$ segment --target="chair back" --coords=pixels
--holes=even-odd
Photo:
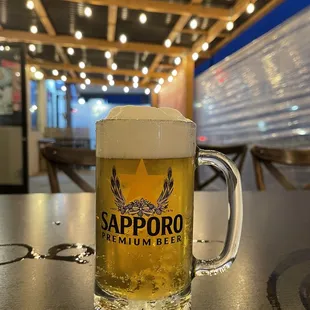
[[[255,173],[257,188],[262,191],[266,189],[266,185],[265,185],[262,166],[264,165],[270,173],[285,189],[290,190],[296,190],[297,188],[289,181],[287,177],[283,175],[277,167],[275,167],[273,163],[284,165],[293,166],[310,166],[310,150],[292,149],[266,148],[267,147],[254,146],[251,151]],[[310,189],[310,184],[304,185],[304,189]]]
[[[95,192],[95,189],[90,185],[83,179],[73,170],[74,166],[87,167],[96,166],[96,154],[94,150],[85,149],[79,148],[75,148],[61,147],[51,144],[41,149],[41,153],[46,161],[49,181],[52,193],[61,193],[60,189],[59,182],[57,175],[57,170],[61,170],[77,185],[85,192]]]
[[[232,155],[232,159],[236,164],[239,170],[240,174],[241,174],[245,159],[247,151],[247,146],[245,145],[229,146],[215,146],[210,145],[206,146],[197,146],[201,149],[206,150],[214,150],[222,153],[228,156],[228,155]],[[200,182],[200,171],[199,171],[201,167],[197,167],[195,174],[195,190],[201,190],[205,187],[209,185],[217,179],[219,178],[225,182],[225,178],[221,171],[218,170],[212,166],[209,166],[211,170],[215,171],[214,172],[214,175],[202,182]]]

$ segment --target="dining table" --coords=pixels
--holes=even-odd
[[[0,310],[12,310],[93,309],[95,270],[95,194],[87,193],[61,194],[0,195]],[[191,310],[214,310],[299,309],[310,309],[310,192],[302,191],[280,191],[243,192],[244,211],[242,235],[238,255],[230,269],[215,276],[201,276],[193,279],[191,294]],[[195,257],[206,259],[219,255],[225,240],[229,214],[226,192],[194,192],[194,235],[193,252]]]

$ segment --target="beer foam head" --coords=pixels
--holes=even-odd
[[[147,158],[151,159],[162,158],[179,158],[190,157],[195,154],[196,142],[196,124],[183,116],[179,111],[169,108],[139,107],[132,106],[113,107],[106,119],[101,120],[96,123],[96,151],[97,157],[108,158],[121,158],[134,159]]]

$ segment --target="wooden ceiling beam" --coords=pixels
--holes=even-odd
[[[113,70],[109,68],[105,67],[92,66],[88,66],[84,69],[82,69],[77,65],[58,63],[50,62],[40,59],[32,59],[27,59],[27,64],[33,66],[37,66],[43,69],[52,70],[56,69],[57,70],[68,71],[73,70],[71,71],[90,73],[107,74],[127,76],[131,76],[146,77],[141,71],[135,70],[121,69]],[[155,78],[166,78],[169,76],[167,73],[154,72],[150,73],[150,77]]]
[[[169,48],[156,44],[139,43],[127,42],[126,44],[122,44],[119,42],[109,42],[105,40],[92,38],[84,38],[80,40],[75,39],[73,36],[64,36],[62,35],[52,36],[48,34],[41,34],[43,33],[34,34],[25,31],[7,30],[0,30],[0,41],[5,40],[11,42],[39,43],[47,45],[53,45],[57,44],[63,47],[84,48],[88,49],[101,50],[105,51],[109,50],[113,52],[119,51],[128,52],[148,52],[154,54],[160,54],[172,56],[178,56],[182,54],[191,51],[187,48],[183,47],[177,47],[173,46]]]
[[[56,31],[51,22],[43,5],[41,1],[42,0],[33,0],[34,2],[34,9],[36,13],[40,19],[41,22],[48,34],[52,36],[56,36]],[[68,64],[70,63],[69,59],[62,49],[62,47],[56,44],[55,47],[58,54],[64,63]],[[77,77],[74,71],[70,71],[70,75],[73,77]]]
[[[115,5],[120,7],[124,7],[135,10],[142,10],[148,12],[161,13],[168,14],[166,13],[191,17],[193,15],[204,18],[208,18],[224,20],[229,20],[230,16],[230,11],[227,9],[212,6],[208,7],[201,6],[201,1],[193,1],[192,3],[188,4],[173,3],[161,1],[145,0],[64,0],[66,1],[75,2],[80,3],[80,2],[92,4],[92,5],[105,6]]]
[[[108,7],[108,19],[107,36],[107,40],[110,42],[114,42],[115,40],[115,36],[117,20],[117,13],[118,7],[114,5],[112,5]],[[107,60],[109,67],[111,67],[113,60],[114,57],[111,57],[111,58]]]

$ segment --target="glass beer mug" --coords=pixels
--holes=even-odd
[[[183,117],[178,111],[168,108],[132,107],[128,106],[113,108],[108,117],[96,123],[97,155],[96,176],[96,262],[95,309],[189,309],[188,303],[192,278],[196,276],[216,274],[229,268],[235,259],[240,241],[242,222],[242,202],[241,183],[239,173],[234,163],[220,153],[213,151],[204,151],[196,148],[196,124]],[[198,260],[192,256],[194,174],[196,165],[213,165],[223,172],[227,180],[230,212],[226,241],[221,254],[216,258],[209,260]]]

